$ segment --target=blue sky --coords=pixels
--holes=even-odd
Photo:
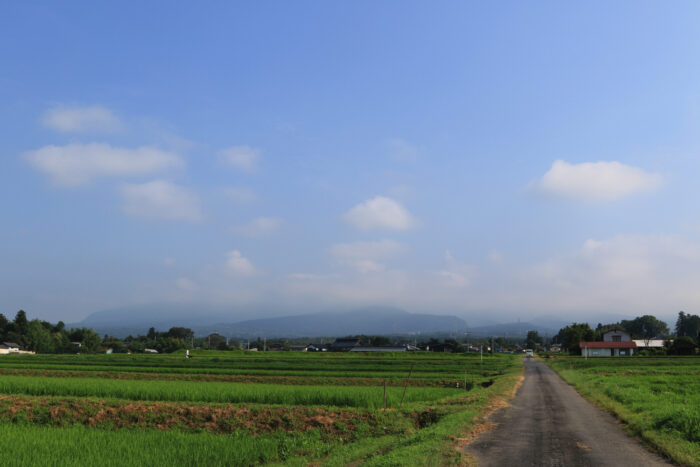
[[[589,312],[668,315],[700,308],[700,204],[697,180],[700,167],[700,33],[696,21],[700,8],[696,2],[589,2],[582,4],[555,2],[278,2],[140,2],[97,5],[92,2],[24,2],[0,6],[0,196],[3,218],[0,234],[0,309],[9,316],[21,308],[42,319],[72,321],[103,309],[154,303],[199,304],[226,307],[234,320],[253,308],[263,315],[390,304],[412,311],[457,314],[472,322],[547,314],[582,320]]]

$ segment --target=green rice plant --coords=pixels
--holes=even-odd
[[[250,466],[276,462],[283,462],[295,456],[303,456],[307,459],[321,457],[333,449],[334,443],[323,442],[317,432],[313,430],[298,434],[284,434],[279,433],[254,437],[244,432],[238,432],[228,435],[212,435],[208,433],[185,433],[175,430],[163,432],[154,430],[144,431],[120,430],[115,432],[85,428],[79,425],[68,428],[51,428],[31,425],[0,423],[0,451],[2,455],[2,465],[7,467],[44,466],[162,466],[185,465],[228,466]]]
[[[182,401],[228,403],[251,403],[297,405],[316,405],[348,407],[379,408],[383,406],[383,388],[376,386],[291,386],[267,384],[172,381],[117,380],[85,378],[49,378],[22,376],[4,376],[0,381],[0,393],[9,394],[24,394],[40,396],[65,396],[92,397],[155,401]],[[433,401],[463,393],[447,388],[430,388],[420,387],[407,391],[405,402]],[[402,395],[402,387],[387,387],[387,407],[396,407]]]

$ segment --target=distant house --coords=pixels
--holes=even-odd
[[[290,345],[289,348],[290,351],[303,352],[307,352],[308,350],[308,346],[304,345]]]
[[[439,352],[450,353],[454,352],[454,347],[452,344],[440,343],[438,344],[433,344],[426,347],[426,350],[433,352]]]
[[[360,340],[359,338],[342,338],[340,339],[336,339],[334,343],[330,345],[329,351],[349,351],[353,348],[359,346]]]
[[[632,356],[637,346],[634,341],[612,341],[602,342],[599,341],[595,342],[580,342],[580,347],[582,351],[582,355],[586,357],[607,356]]]
[[[616,328],[608,331],[603,334],[603,341],[591,342],[580,342],[580,346],[583,356],[587,357],[606,356],[630,356],[634,354],[634,351],[637,347],[636,343],[632,341],[630,333],[624,330]]]
[[[406,352],[407,350],[406,346],[396,347],[367,347],[357,346],[350,349],[350,352]]]
[[[71,342],[72,345],[77,348],[81,348],[82,347],[82,343],[80,342]]]
[[[308,352],[316,352],[327,351],[327,349],[325,346],[313,344],[308,344],[306,347]]]
[[[5,342],[1,344],[0,345],[0,354],[2,354],[19,353],[20,349],[18,344],[10,342]]]

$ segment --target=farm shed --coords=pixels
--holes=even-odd
[[[636,339],[632,341],[637,345],[637,348],[643,348],[652,349],[659,348],[657,349],[663,348],[665,344],[665,340],[661,339]]]
[[[358,346],[351,349],[350,352],[403,352],[407,351],[407,348],[402,346],[403,347],[362,347]]]
[[[604,356],[632,356],[636,347],[635,342],[629,341],[609,341],[607,342],[580,342],[580,347],[582,351],[582,355],[587,357]]]
[[[332,351],[349,351],[353,348],[359,346],[360,338],[345,338],[343,339],[336,339],[330,347],[329,350]]]

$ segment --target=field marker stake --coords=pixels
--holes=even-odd
[[[384,379],[384,410],[386,410],[386,379]]]
[[[403,394],[401,399],[399,408],[401,408],[403,403],[409,381],[412,374],[414,364],[412,362],[411,367],[409,373],[409,375],[405,383]]]

